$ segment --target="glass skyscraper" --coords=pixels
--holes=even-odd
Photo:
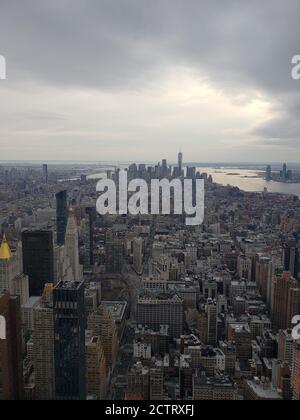
[[[85,320],[84,297],[84,282],[66,282],[62,281],[55,287],[53,296],[54,314],[54,331],[55,341],[54,345],[55,365],[55,391],[57,400],[86,400],[85,357]]]

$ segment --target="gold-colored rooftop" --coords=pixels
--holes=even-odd
[[[12,258],[13,256],[13,255],[9,246],[6,236],[4,234],[2,242],[0,249],[0,260],[8,260]]]

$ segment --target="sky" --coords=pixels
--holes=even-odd
[[[157,161],[164,158],[174,162],[180,149],[186,161],[209,162],[300,162],[300,81],[291,79],[292,57],[300,53],[300,0],[151,0],[0,0],[0,54],[5,57],[7,65],[7,80],[0,80],[0,160]]]

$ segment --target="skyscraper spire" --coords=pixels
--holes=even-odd
[[[8,260],[12,258],[13,256],[13,255],[9,246],[6,236],[4,234],[2,242],[0,249],[0,260]]]

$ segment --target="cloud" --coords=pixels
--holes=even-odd
[[[233,145],[237,158],[241,158],[253,148],[257,147],[257,141],[265,147],[275,144],[283,150],[285,145],[296,148],[300,132],[299,116],[294,106],[300,103],[299,95],[300,83],[291,79],[291,57],[300,52],[299,0],[290,0],[287,5],[280,0],[254,0],[247,2],[236,0],[223,0],[222,5],[216,0],[108,0],[54,0],[50,2],[2,0],[0,8],[0,53],[6,57],[8,66],[8,80],[0,86],[0,94],[8,105],[1,118],[3,133],[19,143],[18,129],[33,130],[46,139],[54,132],[67,133],[86,132],[86,141],[93,139],[97,132],[106,149],[105,156],[110,156],[103,132],[115,140],[121,151],[119,158],[123,156],[123,143],[129,144],[138,135],[147,152],[149,141],[166,142],[165,153],[169,146],[167,139],[175,137],[175,148],[179,142],[178,132],[189,151],[193,149],[197,138],[202,137],[197,150],[211,160],[214,156],[210,142],[214,141],[221,147],[217,160],[227,159],[226,150],[221,149],[224,143]],[[215,116],[221,109],[216,102],[218,98],[230,105],[222,118]],[[178,88],[178,96],[173,82],[181,71],[184,82]],[[207,121],[199,120],[199,113],[205,115],[205,107],[211,109],[211,116]],[[97,124],[92,105],[99,108],[99,119],[106,128]],[[80,96],[90,99],[91,106],[82,108]],[[236,139],[240,135],[240,146],[238,151]],[[110,114],[105,111],[105,104],[107,100]],[[205,105],[203,92],[209,95]],[[221,125],[215,130],[215,118]],[[76,107],[71,102],[75,97],[78,102]],[[18,123],[13,123],[14,116],[18,115]],[[92,122],[87,112],[94,114]],[[113,155],[117,154],[117,147],[113,147]],[[44,141],[45,156],[48,142]],[[102,122],[101,112],[107,116]],[[244,117],[251,114],[253,121]],[[191,93],[183,98],[185,90]],[[57,98],[64,103],[54,103]],[[260,109],[256,101],[264,105]],[[257,151],[257,160],[262,159]]]

